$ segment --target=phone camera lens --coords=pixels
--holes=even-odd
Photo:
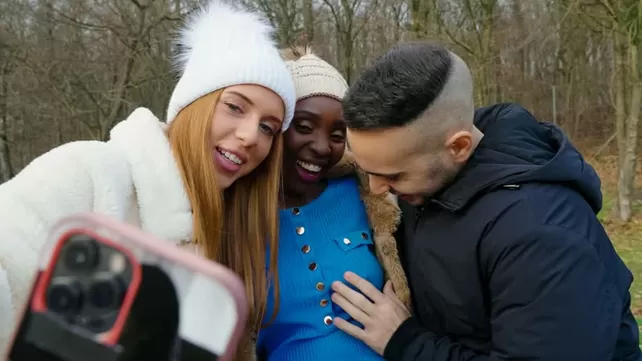
[[[99,250],[97,242],[89,236],[83,235],[75,235],[70,239],[65,251],[64,261],[66,266],[71,270],[75,271],[90,270],[97,266],[99,255]]]
[[[97,278],[89,287],[89,302],[95,307],[101,309],[116,309],[120,307],[122,303],[125,290],[123,281],[118,276],[106,276]]]
[[[54,280],[51,284],[47,291],[46,298],[48,309],[54,313],[66,315],[72,315],[78,312],[82,305],[82,290],[80,284],[74,281],[66,280]]]

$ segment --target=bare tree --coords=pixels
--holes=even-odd
[[[239,0],[264,14],[276,29],[276,37],[281,46],[312,44],[317,54],[336,66],[350,82],[365,65],[392,45],[400,41],[428,39],[446,43],[469,63],[475,78],[476,102],[480,105],[504,101],[520,101],[539,118],[556,122],[580,145],[599,145],[597,153],[609,153],[611,140],[617,147],[619,175],[616,213],[619,218],[629,219],[633,210],[640,110],[640,21],[639,0],[544,0],[538,1],[500,0]],[[61,143],[79,139],[107,139],[111,128],[137,106],[146,106],[162,118],[176,78],[171,66],[176,25],[201,1],[195,0],[0,0],[0,176],[0,181],[6,180],[36,156]]]
[[[602,29],[604,35],[612,37],[614,67],[613,96],[618,154],[618,194],[615,211],[620,219],[627,221],[631,218],[631,198],[633,193],[637,158],[636,152],[638,141],[638,128],[642,98],[642,79],[640,75],[640,53],[642,45],[642,11],[638,0],[603,0],[587,2],[581,0],[573,4],[582,10],[583,14],[588,21]]]

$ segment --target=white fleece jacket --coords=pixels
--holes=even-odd
[[[81,212],[94,212],[136,225],[157,236],[178,244],[182,241],[191,239],[192,229],[192,217],[190,205],[181,178],[165,133],[166,126],[145,108],[138,108],[126,119],[112,129],[109,142],[83,141],[69,143],[54,149],[36,159],[10,181],[0,185],[0,355],[4,354],[16,321],[17,313],[21,312],[36,272],[40,248],[46,242],[49,228],[62,217]]]

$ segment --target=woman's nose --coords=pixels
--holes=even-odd
[[[325,137],[319,137],[311,144],[311,148],[316,155],[320,157],[328,157],[331,153],[330,140]]]
[[[235,134],[238,139],[242,142],[243,146],[248,147],[254,146],[258,143],[259,133],[259,121],[255,119],[248,119],[245,121],[241,121],[237,126]]]

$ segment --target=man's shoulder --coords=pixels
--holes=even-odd
[[[521,194],[519,201],[520,211],[525,211],[529,213],[543,225],[554,225],[571,226],[565,224],[569,221],[578,217],[583,218],[592,217],[597,221],[594,211],[590,204],[579,191],[567,185],[555,183],[535,182],[517,185]]]
[[[493,206],[501,208],[499,216],[513,215],[514,217],[527,218],[541,225],[552,225],[577,216],[585,217],[594,213],[590,205],[579,192],[562,184],[546,183],[526,183],[524,184],[507,184],[494,191],[482,196],[472,207],[485,208]]]
[[[520,104],[516,102],[507,102],[503,103],[498,103],[485,106],[481,107],[475,109],[475,117],[483,116],[487,114],[502,115],[509,114],[530,113],[525,107]]]
[[[521,118],[526,117],[533,118],[533,114],[520,104],[513,102],[506,103],[499,103],[478,108],[475,110],[474,119],[474,124],[480,129],[484,128],[488,123],[492,123],[498,119],[513,118]]]
[[[512,196],[506,192],[495,192],[479,202],[495,203],[495,207],[502,204],[506,207],[495,211],[483,238],[487,238],[486,243],[493,243],[498,250],[508,247],[513,247],[522,242],[528,242],[545,235],[549,237],[555,236],[569,242],[581,242],[587,244],[603,239],[608,240],[597,217],[588,202],[577,192],[572,189],[560,184],[532,183],[533,184],[515,185]],[[478,210],[483,212],[483,207]]]
[[[514,242],[528,235],[535,235],[545,226],[548,230],[557,229],[561,232],[574,232],[581,236],[590,234],[592,229],[602,227],[589,204],[577,191],[561,184],[539,183],[527,183],[525,184],[507,184],[479,196],[462,209],[455,212],[437,212],[425,219],[432,227],[465,229],[465,234],[483,242],[486,238],[501,238],[508,242]],[[422,215],[422,208],[412,206],[400,201],[399,203],[407,229],[415,229],[414,225],[417,221],[422,222],[417,216]],[[438,207],[427,203],[426,208]]]

